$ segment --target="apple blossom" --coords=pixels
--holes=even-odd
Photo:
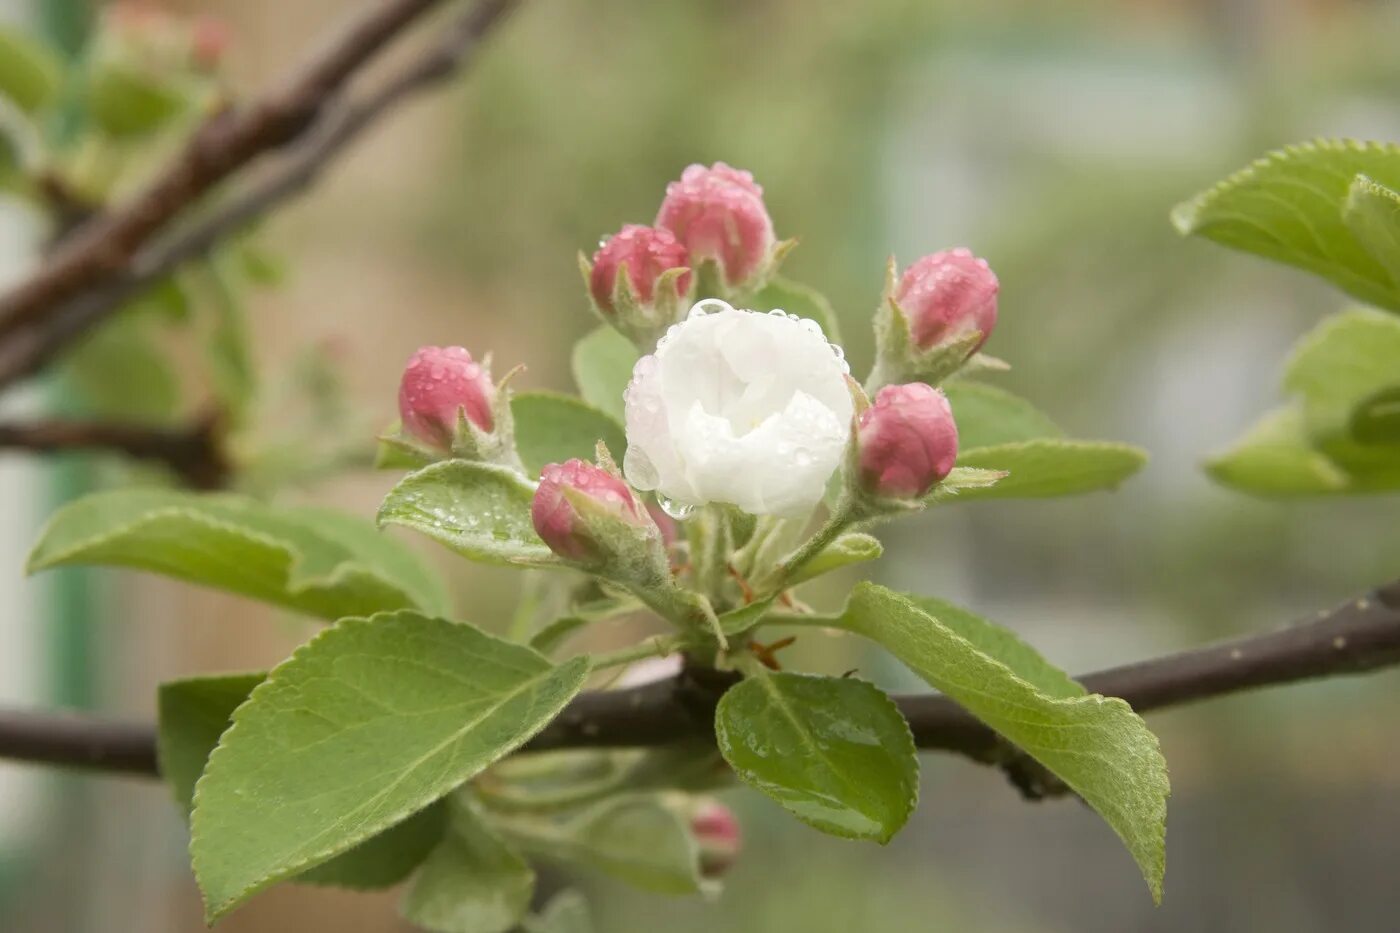
[[[452,447],[457,431],[459,412],[464,412],[467,419],[480,430],[490,432],[493,427],[493,407],[496,391],[487,368],[473,360],[469,352],[461,347],[442,347],[426,346],[419,349],[409,361],[402,376],[399,393],[399,408],[404,430],[420,441],[444,451]]]
[[[752,285],[769,264],[776,244],[773,225],[762,197],[762,188],[755,182],[751,173],[717,162],[710,168],[697,164],[687,167],[679,180],[670,183],[656,219],[656,225],[672,232],[688,251],[692,264],[711,259],[718,264],[725,283],[733,288]]]
[[[708,879],[716,879],[726,873],[736,861],[742,849],[742,836],[739,824],[730,808],[713,799],[704,799],[698,803],[690,819],[690,826],[698,845],[700,857],[700,869],[702,876]]]
[[[671,328],[652,354],[638,360],[626,393],[625,411],[628,446],[623,468],[630,482],[639,489],[654,490],[673,511],[711,503],[727,503],[751,513],[798,517],[820,502],[828,479],[840,462],[850,431],[853,407],[847,381],[848,368],[839,349],[827,342],[817,323],[776,311],[765,313],[736,309],[721,301],[710,299],[697,303],[685,321]]]
[[[860,415],[856,434],[860,484],[868,492],[884,498],[919,498],[952,471],[957,454],[958,435],[950,404],[942,392],[923,383],[916,383],[886,386],[878,392],[872,405]]]
[[[998,280],[986,261],[975,256],[965,247],[926,255],[908,267],[900,279],[893,299],[907,318],[913,342],[921,349],[926,349],[973,332],[981,335],[974,352],[988,339],[997,321]]]

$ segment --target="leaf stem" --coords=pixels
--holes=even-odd
[[[625,665],[647,658],[664,658],[676,652],[687,643],[687,639],[680,636],[668,636],[656,635],[648,638],[632,646],[614,651],[595,654],[591,656],[591,670],[598,671]]]

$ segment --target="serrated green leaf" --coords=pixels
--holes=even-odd
[[[959,453],[958,467],[1003,471],[1009,474],[990,485],[963,486],[950,501],[959,502],[995,498],[1038,498],[1073,495],[1114,488],[1142,468],[1147,459],[1145,451],[1122,443],[1075,440],[1041,439],[983,447]]]
[[[958,431],[959,449],[965,452],[979,448],[1029,440],[1063,437],[1063,433],[1049,417],[1021,398],[994,386],[959,379],[945,383],[942,387],[951,405]]]
[[[837,344],[841,343],[838,319],[830,303],[822,293],[812,287],[779,276],[774,278],[745,305],[756,311],[767,311],[779,309],[813,321],[820,325],[827,340]]]
[[[24,112],[32,114],[54,98],[63,78],[63,65],[60,53],[46,44],[16,29],[0,28],[0,92]]]
[[[698,847],[680,816],[653,796],[629,795],[606,800],[564,820],[518,817],[494,819],[493,827],[517,846],[542,858],[582,864],[643,889],[663,894],[684,894],[700,890]]]
[[[1388,273],[1393,283],[1400,284],[1400,193],[1376,182],[1365,175],[1358,175],[1352,182],[1343,213],[1345,223],[1359,242]]]
[[[195,785],[220,737],[230,724],[235,710],[267,675],[262,672],[199,677],[163,683],[158,690],[158,756],[161,772],[186,815],[191,808]],[[425,859],[441,837],[446,819],[445,809],[434,805],[375,835],[337,857],[293,879],[298,882],[340,886],[360,890],[387,887],[402,881]]]
[[[1295,405],[1277,409],[1266,415],[1229,449],[1212,457],[1206,464],[1206,471],[1220,483],[1242,491],[1267,496],[1315,495],[1343,491],[1349,483],[1349,477],[1335,462],[1311,445],[1301,408]]]
[[[540,914],[526,919],[523,925],[526,933],[594,933],[586,900],[578,892],[570,890],[555,896]]]
[[[534,530],[530,512],[535,485],[513,470],[502,466],[458,460],[450,460],[432,464],[405,477],[386,497],[378,513],[379,525],[394,524],[414,529],[471,559],[490,563],[532,565],[553,563],[553,555]]]
[[[233,592],[324,618],[418,606],[433,600],[424,582],[426,572],[416,568],[416,558],[399,542],[386,539],[369,544],[368,532],[351,534],[345,530],[356,521],[348,516],[338,520],[334,534],[326,534],[327,520],[315,512],[276,507],[243,497],[156,489],[129,489],[93,494],[64,506],[48,521],[27,561],[30,573],[58,566],[83,564],[131,567]]]
[[[805,822],[822,831],[847,838],[887,842],[906,823],[918,797],[918,760],[908,725],[888,696],[866,681],[789,673],[757,673],[724,693],[716,711],[716,734],[720,751],[742,781],[763,792]]]
[[[869,534],[854,532],[841,535],[804,565],[789,581],[792,586],[844,567],[875,560],[883,554],[883,547],[878,539]]]
[[[1395,382],[1400,370],[1400,318],[1368,309],[1355,309],[1331,317],[1316,327],[1296,345],[1286,366],[1284,385],[1287,391],[1300,395],[1314,413],[1326,415],[1325,409],[1347,411],[1361,400]]]
[[[1156,737],[1123,700],[1094,695],[1059,697],[1046,694],[902,595],[870,583],[857,586],[840,624],[882,645],[931,685],[952,699],[1055,774],[1096,810],[1118,834],[1136,860],[1156,900],[1160,900],[1165,863],[1165,820],[1169,781]]]
[[[626,439],[621,425],[615,419],[592,405],[571,396],[541,392],[515,394],[510,401],[515,425],[515,438],[519,454],[531,476],[538,476],[545,464],[558,463],[574,458],[592,462],[598,441],[604,441],[615,457],[621,457],[626,448]]]
[[[196,787],[190,851],[211,922],[263,888],[329,860],[433,803],[520,745],[550,721],[579,690],[588,672],[582,658],[555,667],[538,653],[464,625],[405,611],[338,621],[278,666],[237,710]]]
[[[619,422],[625,419],[623,393],[631,378],[633,368],[640,355],[631,341],[612,327],[602,326],[591,332],[575,344],[572,355],[572,372],[583,399]],[[615,449],[614,454],[620,457],[622,449]]]
[[[468,803],[457,795],[449,799],[450,820],[445,836],[423,865],[402,905],[403,916],[413,924],[436,933],[507,933],[525,916],[534,888],[534,874],[529,865],[483,822]]]
[[[1086,695],[1085,689],[1062,670],[1052,664],[1014,632],[956,605],[934,597],[901,594],[984,654],[1004,664],[1018,676],[1049,697],[1064,699]]]
[[[1400,188],[1400,147],[1385,143],[1322,139],[1274,151],[1172,211],[1172,221],[1182,234],[1199,235],[1231,247],[1279,261],[1316,274],[1362,300],[1393,310],[1400,310],[1400,285],[1355,235],[1344,217],[1354,179],[1361,174],[1388,188]]]

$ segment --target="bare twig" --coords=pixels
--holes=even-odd
[[[1081,682],[1092,691],[1121,697],[1142,713],[1262,687],[1363,672],[1400,664],[1400,584],[1399,580],[1293,627],[1089,674]],[[690,670],[676,678],[631,689],[584,693],[524,748],[531,751],[594,747],[653,747],[689,738],[711,736],[714,705],[734,677],[714,671]],[[155,735],[152,727],[36,711],[0,712],[0,758],[156,777]],[[1064,790],[1040,776],[998,736],[947,699],[936,695],[896,696],[920,750],[954,752],[980,762],[1002,766],[1031,796],[1044,796]]]
[[[342,85],[411,23],[443,0],[379,0],[351,21],[342,33],[277,87],[245,108],[224,110],[208,119],[164,170],[148,186],[119,208],[95,215],[61,243],[30,276],[0,298],[0,337],[54,310],[60,302],[122,274],[133,255],[181,213],[230,176],[262,155],[298,138],[311,126]]]
[[[404,101],[450,78],[470,63],[483,38],[517,2],[513,0],[481,0],[441,39],[374,89],[353,101],[327,108],[316,131],[303,138],[261,179],[186,228],[138,252],[118,274],[66,302],[47,315],[0,339],[0,388],[39,371],[59,353],[137,294],[183,263],[203,255],[226,238],[237,233],[312,186],[340,153]]]
[[[170,429],[115,422],[48,420],[20,423],[0,424],[0,447],[42,453],[75,450],[110,450],[137,459],[159,462],[174,472],[189,486],[203,490],[224,487],[228,477],[229,466],[220,442],[219,418],[216,414],[198,418],[186,429]]]

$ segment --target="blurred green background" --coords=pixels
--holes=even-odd
[[[665,184],[690,162],[721,159],[755,172],[781,235],[802,239],[786,271],[827,293],[838,310],[857,371],[870,360],[869,320],[886,261],[964,244],[988,258],[1002,281],[1001,324],[988,349],[1014,366],[993,380],[1036,401],[1076,436],[1127,439],[1153,452],[1150,468],[1114,495],[946,510],[891,529],[875,577],[891,586],[945,596],[1014,628],[1072,673],[1299,619],[1397,574],[1396,499],[1282,504],[1254,501],[1213,487],[1198,466],[1274,401],[1286,348],[1346,299],[1299,274],[1175,236],[1167,210],[1267,148],[1324,134],[1400,140],[1400,3],[1353,0],[1157,0],[932,2],[911,0],[674,0],[663,2],[528,0],[459,89],[411,108],[266,233],[293,264],[288,284],[253,305],[262,362],[286,367],[302,347],[332,341],[367,423],[388,421],[401,362],[421,343],[457,343],[528,368],[521,385],[569,389],[568,347],[591,326],[573,257],[625,223],[651,221]],[[1153,717],[1172,771],[1165,903],[1154,909],[1129,857],[1096,815],[1070,801],[1028,805],[993,771],[926,755],[920,810],[888,849],[841,841],[808,830],[753,794],[733,793],[749,842],[724,894],[712,902],[664,900],[588,879],[600,931],[1250,931],[1393,930],[1400,921],[1400,773],[1395,748],[1400,682],[1394,672],[1225,700]],[[31,801],[0,821],[0,864],[16,865],[0,895],[0,931],[194,930],[201,927],[179,818],[158,786],[0,767],[0,796]],[[156,681],[185,672],[266,666],[307,635],[304,623],[164,582],[104,577],[87,687],[98,707],[148,716]],[[171,8],[220,14],[232,24],[234,79],[246,91],[267,83],[346,6],[333,0],[183,2]],[[391,899],[287,888],[258,899],[223,930],[399,930]],[[501,625],[514,602],[515,576],[447,561],[468,619]],[[821,671],[853,668],[902,690],[915,685],[852,641],[806,635],[793,656]],[[392,476],[340,477],[310,495],[369,515]],[[6,270],[23,261],[24,219],[3,217]],[[52,0],[0,0],[0,15],[33,21]],[[13,497],[45,479],[33,471],[2,476]],[[12,624],[34,644],[47,621],[39,613]],[[34,526],[18,520],[6,552],[22,549]],[[56,682],[33,686],[33,702],[54,702]],[[37,646],[18,663],[49,664]],[[28,593],[7,568],[5,590]]]

